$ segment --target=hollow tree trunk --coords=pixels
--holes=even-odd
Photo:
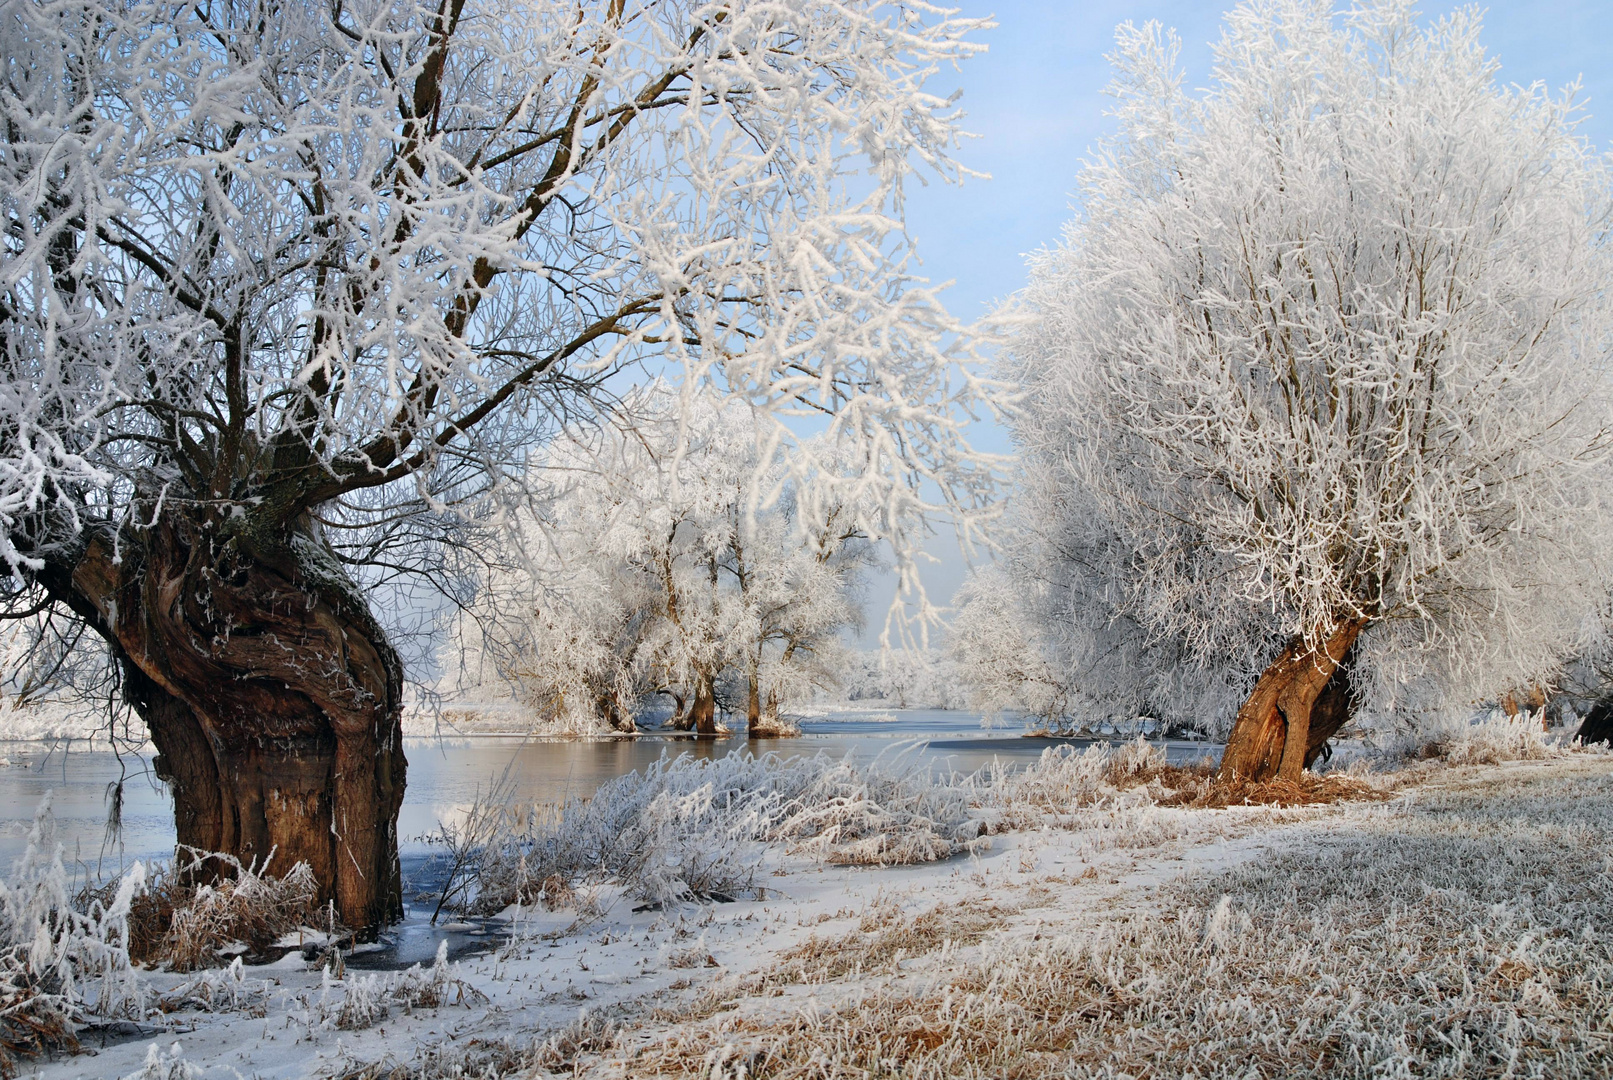
[[[125,694],[146,722],[157,750],[156,771],[171,786],[179,844],[235,857],[283,873],[300,861],[308,863],[320,885],[320,902],[331,902],[344,923],[366,937],[402,914],[396,824],[407,772],[401,737],[401,663],[329,549],[308,532],[248,553],[249,541],[175,512],[152,527],[120,538],[116,555],[106,537],[90,539],[70,579],[77,598],[92,604],[125,672]]]
[[[1218,773],[1220,779],[1240,779],[1261,782],[1277,778],[1298,779],[1310,750],[1310,731],[1314,705],[1366,623],[1353,619],[1337,626],[1322,644],[1312,647],[1296,638],[1264,672],[1237,715]]]

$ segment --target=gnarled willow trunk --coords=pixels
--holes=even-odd
[[[343,922],[367,937],[402,914],[396,826],[407,771],[401,740],[401,669],[398,656],[327,548],[305,530],[275,544],[253,545],[243,533],[170,512],[152,528],[123,532],[115,553],[107,537],[91,538],[70,578],[77,601],[92,605],[125,670],[125,695],[144,718],[159,754],[155,768],[172,790],[179,843],[233,857],[283,872],[306,861]]]
[[[694,698],[690,707],[688,724],[698,735],[716,735],[716,705],[713,676],[703,672],[697,675]]]
[[[1350,676],[1350,660],[1347,652],[1313,704],[1303,768],[1310,768],[1318,758],[1331,755],[1327,748],[1328,741],[1341,730],[1350,718],[1353,706],[1353,688]]]
[[[604,721],[612,730],[625,733],[635,733],[638,729],[635,720],[630,710],[623,708],[612,688],[594,689],[595,715]]]
[[[1356,619],[1339,624],[1320,645],[1311,646],[1296,638],[1264,672],[1237,715],[1217,774],[1220,779],[1240,779],[1261,782],[1277,778],[1297,779],[1305,765],[1314,760],[1326,738],[1341,727],[1348,713],[1348,686],[1343,686],[1344,701],[1327,701],[1327,724],[1335,724],[1313,748],[1311,736],[1314,711],[1343,659],[1366,624]]]

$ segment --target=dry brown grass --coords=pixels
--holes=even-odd
[[[1021,772],[989,773],[976,785],[975,804],[987,813],[989,831],[1000,832],[1047,825],[1087,827],[1089,812],[1129,812],[1144,807],[1213,808],[1248,805],[1287,807],[1390,798],[1393,784],[1380,778],[1375,782],[1336,773],[1319,776],[1306,772],[1299,780],[1259,783],[1219,781],[1211,764],[1169,765],[1162,750],[1140,740],[1116,745],[1098,743],[1081,752],[1067,747],[1053,748]]]
[[[0,999],[4,1004],[0,1011],[0,1077],[10,1078],[17,1075],[20,1060],[39,1057],[52,1052],[75,1053],[80,1049],[73,1021],[51,999],[54,995],[36,981],[14,977],[9,970],[4,978],[0,978]],[[14,970],[21,966],[7,963],[6,968]]]
[[[837,937],[810,936],[807,941],[781,954],[776,964],[765,970],[709,987],[685,1003],[652,1011],[651,1021],[680,1027],[703,1021],[731,1009],[741,1000],[781,995],[786,985],[819,984],[848,976],[893,974],[904,960],[926,955],[946,947],[974,946],[1022,908],[972,899],[938,906],[909,919],[896,904],[880,904],[863,915],[856,929]],[[1041,896],[1031,898],[1033,903],[1045,902]]]
[[[1246,805],[1286,807],[1360,801],[1383,801],[1394,796],[1391,788],[1370,783],[1360,778],[1337,773],[1318,775],[1306,770],[1297,781],[1279,779],[1261,782],[1219,779],[1212,764],[1171,765],[1163,762],[1162,755],[1117,754],[1111,759],[1103,777],[1109,786],[1121,791],[1150,786],[1160,789],[1157,805],[1202,809],[1212,809]]]
[[[229,965],[238,953],[227,951],[230,945],[244,945],[248,956],[264,956],[279,939],[305,925],[329,922],[331,931],[341,931],[333,918],[323,920],[317,904],[317,884],[309,867],[300,862],[281,878],[243,866],[230,856],[186,851],[181,866],[158,866],[153,872],[146,892],[132,902],[129,917],[129,956],[134,963],[146,966],[169,965],[176,973]],[[235,876],[210,885],[194,885],[191,876],[209,861],[222,861]],[[98,887],[86,887],[74,902],[83,911],[95,900],[104,904],[117,888],[117,880]]]
[[[780,955],[780,966],[771,974],[771,980],[814,984],[849,975],[888,973],[895,970],[902,960],[927,954],[944,946],[963,947],[975,945],[1020,909],[974,898],[952,904],[939,905],[909,920],[896,905],[882,905],[864,915],[857,929],[837,938],[810,937],[806,942]]]
[[[1193,808],[1222,808],[1245,805],[1258,805],[1286,807],[1361,801],[1382,801],[1392,798],[1395,793],[1392,789],[1372,784],[1358,778],[1339,774],[1316,775],[1306,772],[1297,781],[1280,779],[1257,783],[1243,780],[1219,781],[1208,767],[1167,767],[1159,771],[1155,779],[1174,793],[1160,800],[1160,805]]]
[[[678,1026],[628,1060],[625,1076],[841,1080],[888,1076],[1037,1080],[1044,1077],[1382,1077],[1604,1077],[1613,1054],[1613,863],[1603,853],[1613,839],[1613,776],[1539,776],[1433,793],[1408,808],[1315,838],[1315,845],[1182,885],[1164,899],[1163,911],[1088,912],[1056,934],[985,945],[983,957],[916,991],[897,984],[871,985],[825,1010],[807,1009],[792,1018],[741,1008],[705,1022]]]
[[[504,1040],[471,1039],[457,1044],[445,1041],[425,1047],[418,1057],[405,1061],[389,1056],[375,1062],[348,1062],[338,1071],[328,1074],[328,1080],[443,1080],[448,1077],[496,1080],[500,1078],[532,1074],[538,1064],[535,1047],[517,1045]]]

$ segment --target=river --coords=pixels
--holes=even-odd
[[[518,800],[556,803],[570,796],[586,796],[606,781],[652,763],[663,754],[689,754],[709,758],[747,750],[791,754],[854,754],[860,761],[900,752],[936,770],[974,771],[997,759],[1016,764],[1031,760],[1056,742],[1086,747],[1092,740],[1023,737],[1020,727],[982,729],[979,713],[920,710],[839,712],[803,721],[800,738],[752,742],[742,737],[698,739],[680,735],[648,734],[630,738],[567,739],[506,736],[463,736],[407,739],[408,786],[398,825],[405,865],[418,864],[425,850],[424,836],[461,814],[508,767]],[[24,851],[35,808],[49,791],[66,860],[78,873],[111,874],[133,860],[167,859],[174,843],[171,802],[150,768],[150,752],[122,755],[60,740],[54,744],[0,742],[0,873]],[[107,834],[109,787],[123,779],[122,832],[114,839]],[[1192,761],[1218,749],[1203,743],[1165,742],[1171,761]]]

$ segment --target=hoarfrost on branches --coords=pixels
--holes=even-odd
[[[1044,579],[1080,577],[1096,624],[1075,629],[1100,643],[1108,632],[1256,674],[1287,640],[1303,651],[1361,633],[1352,668],[1359,697],[1380,707],[1473,702],[1552,678],[1608,582],[1609,318],[1609,183],[1604,164],[1575,132],[1575,106],[1541,87],[1498,87],[1472,10],[1420,26],[1404,4],[1370,4],[1342,13],[1316,0],[1243,4],[1228,16],[1209,91],[1188,95],[1176,67],[1176,41],[1155,27],[1122,26],[1114,58],[1117,131],[1081,174],[1082,211],[1057,247],[1033,256],[1017,341],[1004,366],[1027,391],[1015,431],[1028,463],[1025,518],[1043,525]]]
[[[487,575],[476,601],[458,621],[449,653],[470,655],[477,677],[502,676],[540,717],[570,730],[633,729],[644,697],[661,693],[675,702],[674,722],[694,724],[696,711],[720,701],[732,712],[745,711],[752,724],[779,726],[779,707],[836,682],[846,653],[839,634],[860,617],[857,602],[862,573],[875,559],[855,505],[806,500],[758,410],[742,402],[701,397],[681,401],[675,391],[660,385],[627,400],[606,426],[573,429],[534,459],[533,491],[548,486],[543,498],[519,508],[504,525],[507,560]],[[807,443],[820,459],[847,468],[815,442]]]
[[[828,417],[824,447],[856,447],[857,475],[829,467],[810,447],[791,459],[810,502],[855,484],[868,529],[911,551],[919,477],[971,522],[995,483],[991,463],[966,447],[961,428],[990,390],[969,369],[971,341],[912,270],[901,188],[917,169],[954,182],[957,109],[923,89],[929,75],[980,50],[971,37],[986,24],[926,5],[866,2],[558,4],[291,3],[264,20],[250,4],[168,5],[131,0],[16,0],[5,5],[3,42],[13,82],[0,104],[10,133],[0,151],[0,201],[9,224],[0,289],[5,371],[0,374],[0,557],[25,576],[70,553],[87,523],[131,529],[184,506],[270,532],[312,510],[344,561],[390,568],[421,557],[416,515],[525,475],[525,452],[565,418],[610,398],[609,375],[640,362],[754,402],[776,441],[792,442],[791,416]]]
[[[481,553],[465,511],[524,484],[533,453],[569,423],[600,418],[629,386],[663,376],[688,400],[713,390],[753,406],[771,444],[786,445],[797,501],[812,510],[855,504],[860,531],[888,541],[909,570],[925,512],[947,508],[972,534],[996,484],[995,462],[968,447],[963,427],[997,392],[973,372],[974,336],[948,316],[912,260],[902,188],[915,175],[955,182],[956,107],[923,88],[934,71],[972,56],[985,23],[920,3],[643,0],[589,4],[479,0],[174,4],[133,0],[0,0],[0,43],[7,64],[0,156],[0,555],[7,568],[3,615],[40,614],[90,628],[117,661],[117,682],[169,765],[196,774],[171,777],[181,842],[251,863],[278,842],[282,860],[307,863],[347,924],[366,937],[403,911],[395,828],[407,770],[400,737],[405,663],[392,638],[433,604],[411,594],[434,587],[454,598]],[[794,438],[805,415],[821,444]]]

